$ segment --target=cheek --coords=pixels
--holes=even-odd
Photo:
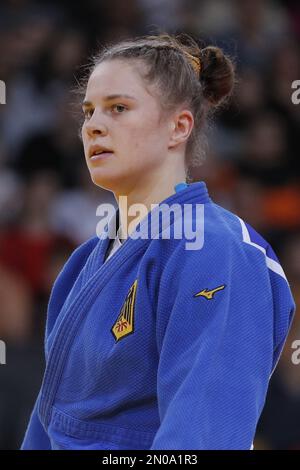
[[[164,139],[164,132],[162,128],[163,127],[159,127],[157,122],[152,118],[148,116],[144,117],[142,116],[137,125],[131,128],[126,137],[128,143],[132,149],[133,152],[139,152],[143,151],[145,156],[149,153],[153,153],[153,149],[158,149],[162,147]]]

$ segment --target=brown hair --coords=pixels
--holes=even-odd
[[[158,35],[149,35],[121,41],[105,47],[96,55],[92,59],[92,65],[89,69],[88,77],[97,66],[104,61],[117,59],[134,61],[137,65],[140,60],[146,67],[139,69],[143,79],[151,85],[157,85],[162,111],[166,113],[171,112],[181,105],[187,105],[193,114],[195,123],[186,146],[185,163],[187,176],[189,180],[189,167],[201,164],[205,153],[207,120],[213,110],[225,101],[225,98],[229,97],[233,89],[234,81],[234,66],[232,61],[219,47],[209,46],[201,49],[196,41],[190,36],[186,34],[172,36],[167,33],[162,33]]]

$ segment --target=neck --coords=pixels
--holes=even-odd
[[[159,203],[175,193],[174,185],[186,181],[186,177],[184,168],[181,168],[179,172],[174,169],[168,169],[168,172],[158,172],[150,177],[149,175],[138,181],[127,191],[114,193],[116,199],[119,207],[121,234],[122,238],[127,238],[135,229],[138,224],[147,214],[154,207],[150,207]],[[143,205],[141,206],[131,207],[135,204]]]

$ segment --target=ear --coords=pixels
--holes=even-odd
[[[173,148],[181,144],[184,144],[188,139],[191,133],[194,126],[194,120],[193,115],[190,110],[184,109],[174,115],[170,121],[170,135],[169,144],[168,148]]]

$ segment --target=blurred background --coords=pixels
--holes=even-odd
[[[300,79],[300,3],[292,0],[206,0],[86,0],[82,2],[60,1],[0,0],[0,79],[6,83],[6,104],[0,104],[0,336],[7,346],[7,365],[0,365],[0,449],[15,449],[19,448],[42,378],[43,368],[43,339],[47,304],[52,284],[73,249],[94,234],[97,222],[96,207],[103,202],[115,202],[112,194],[94,186],[85,167],[82,145],[78,137],[81,115],[72,90],[82,75],[89,56],[107,41],[164,30],[170,33],[186,32],[203,39],[204,43],[218,45],[235,58],[239,80],[230,106],[219,112],[209,136],[210,145],[205,164],[193,172],[194,181],[205,180],[213,200],[245,219],[271,243],[283,265],[298,305],[300,300],[300,167],[299,155],[300,106],[292,103],[292,82]],[[255,447],[259,449],[300,449],[300,366],[292,363],[292,342],[300,337],[300,315],[298,311],[277,370],[273,375],[265,407],[258,426]]]

